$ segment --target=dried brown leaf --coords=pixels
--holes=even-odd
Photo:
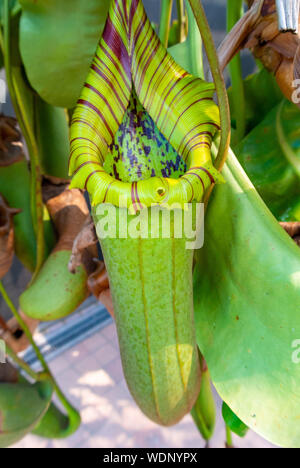
[[[280,224],[287,233],[292,237],[300,236],[300,222],[281,222]]]
[[[75,273],[78,267],[82,264],[86,262],[87,255],[92,261],[97,255],[97,248],[96,246],[98,242],[97,236],[95,230],[94,224],[89,214],[88,216],[83,224],[81,230],[77,234],[73,242],[72,249],[72,253],[69,264],[69,272]],[[89,270],[94,271],[96,266],[94,262],[93,264],[89,265]]]
[[[4,277],[9,270],[11,266],[14,254],[14,232],[13,217],[21,211],[9,207],[2,195],[0,193],[0,279]]]
[[[243,44],[252,30],[260,15],[260,12],[264,2],[264,0],[255,0],[252,6],[245,14],[236,24],[226,37],[220,46],[218,50],[218,54],[221,68],[223,70],[233,57],[243,46]]]
[[[21,159],[23,159],[24,155],[23,150],[23,146],[21,140],[21,135],[17,127],[17,121],[15,118],[4,116],[2,113],[0,116],[0,166],[6,166],[11,164]]]
[[[300,45],[299,45],[296,52],[293,63],[294,73],[294,79],[296,80],[300,79]]]

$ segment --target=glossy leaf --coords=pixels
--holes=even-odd
[[[71,131],[71,147],[70,170],[73,174],[72,187],[87,188],[92,197],[92,203],[96,205],[104,201],[118,205],[121,195],[126,206],[137,203],[148,206],[152,203],[181,203],[201,199],[205,189],[214,181],[218,182],[220,178],[218,173],[212,166],[210,152],[212,138],[219,128],[218,108],[213,101],[214,86],[191,75],[177,64],[162,46],[147,17],[141,0],[124,1],[114,0],[111,5],[107,22],[88,77],[73,115]],[[155,177],[135,183],[125,183],[117,180],[106,173],[103,168],[103,164],[122,121],[132,93],[133,86],[141,103],[161,132],[187,164],[188,170],[184,176],[178,180]]]
[[[265,202],[279,221],[300,221],[300,111],[298,107],[288,101],[276,106],[256,128],[252,130],[236,148],[236,152],[240,162]]]
[[[229,407],[225,402],[223,402],[222,409],[222,415],[225,422],[228,428],[233,432],[240,437],[245,437],[248,431],[248,428]]]
[[[52,0],[20,0],[23,10],[20,28],[20,43],[21,53],[29,80],[32,86],[45,101],[55,106],[71,108],[75,106],[95,52],[106,18],[109,4],[108,0]]]
[[[299,421],[300,399],[300,367],[293,358],[295,351],[293,347],[300,335],[300,318],[297,305],[300,301],[300,250],[280,226],[264,204],[231,151],[227,164],[222,172],[227,184],[216,188],[209,204],[205,226],[205,246],[198,251],[194,279],[195,316],[198,345],[208,364],[214,385],[223,399],[244,423],[271,442],[286,447],[300,447],[300,426]]]

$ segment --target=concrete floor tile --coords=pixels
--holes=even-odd
[[[119,347],[118,342],[116,326],[114,322],[113,322],[103,330],[103,335],[107,340],[109,342],[113,345]]]
[[[90,435],[88,431],[82,427],[84,427],[83,425],[76,433],[69,437],[65,439],[60,439],[51,441],[52,448],[72,448],[76,447],[80,444],[81,444],[86,440],[88,439]]]
[[[69,367],[69,368],[59,375],[57,377],[58,384],[63,387],[63,389],[69,392],[70,388],[76,387],[78,382],[79,376],[77,372],[71,367]]]
[[[89,434],[89,437],[94,434],[98,434],[103,432],[103,427],[107,424],[108,420],[109,422],[110,414],[108,414],[108,418],[104,418],[100,411],[99,412],[99,407],[95,408],[95,406],[88,406],[81,411],[82,423],[84,426],[85,430],[87,430]]]
[[[51,362],[50,362],[49,366],[54,375],[56,376],[63,372],[70,367],[70,363],[69,360],[62,356],[60,356]]]
[[[22,449],[29,448],[41,448],[39,449],[46,448],[52,448],[52,441],[35,436],[31,434],[27,436],[21,441],[13,446],[12,448],[24,448]]]
[[[108,363],[105,367],[105,369],[108,374],[115,383],[116,384],[120,382],[120,381],[124,379],[124,375],[120,358],[115,358],[114,360]]]
[[[95,352],[94,354],[93,352],[93,358],[96,359],[101,368],[103,368],[110,362],[117,358],[120,359],[118,350],[110,344],[106,344]]]
[[[132,447],[129,436],[121,432],[121,434],[115,434],[113,439],[105,434],[97,434],[91,435],[89,439],[84,442],[79,448],[116,448],[121,447],[123,448]]]
[[[87,372],[96,371],[100,369],[100,367],[99,363],[95,357],[94,354],[92,355],[88,355],[81,360],[79,360],[75,363],[74,367],[74,371],[77,372],[77,376],[81,376],[87,373]]]
[[[78,382],[82,390],[86,390],[98,396],[105,395],[107,391],[115,387],[115,382],[109,374],[106,369],[99,369],[98,362],[96,370],[88,370],[83,374],[79,378]],[[90,397],[86,396],[86,399],[91,398],[91,394]]]
[[[100,348],[106,344],[107,344],[107,341],[104,336],[101,332],[98,332],[86,340],[84,341],[84,345],[87,350],[92,354],[93,354],[93,352]]]
[[[79,344],[67,351],[62,354],[61,357],[69,362],[72,366],[83,360],[88,357],[90,353],[86,347],[84,342],[83,342]]]

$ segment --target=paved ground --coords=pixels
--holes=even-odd
[[[149,421],[136,406],[128,390],[124,379],[120,361],[115,325],[111,324],[100,332],[61,355],[51,362],[51,367],[60,385],[68,395],[73,404],[81,411],[82,419],[82,425],[76,434],[65,440],[50,441],[29,435],[14,448],[141,448],[191,448],[204,447],[205,444],[194,425],[190,416],[186,416],[180,424],[170,428],[163,428]],[[245,439],[234,438],[236,447],[245,448],[275,448],[251,431]],[[216,431],[211,445],[214,449],[224,447],[225,434],[221,416],[219,403],[219,414]]]

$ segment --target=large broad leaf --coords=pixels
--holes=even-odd
[[[101,35],[106,18],[109,4],[108,0],[26,0],[20,0],[23,10],[20,28],[20,47],[27,74],[32,86],[45,101],[53,105],[71,108],[75,106],[95,52],[99,38]]]
[[[236,148],[236,152],[239,160],[262,197],[275,216],[280,220],[300,221],[300,111],[298,107],[288,101],[284,101],[275,107],[257,127],[250,132]]]
[[[69,128],[66,114],[64,109],[52,106],[45,102],[30,87],[25,73],[19,48],[20,11],[14,15],[11,11],[11,45],[10,49],[11,71],[11,76],[12,82],[18,103],[19,111],[27,122],[27,125],[31,127],[31,131],[35,133],[37,146],[39,151],[39,158],[41,169],[43,174],[60,178],[68,179],[69,138]]]
[[[274,443],[286,447],[300,447],[300,366],[297,359],[295,347],[300,340],[300,250],[279,225],[260,198],[232,152],[223,171],[227,183],[214,191],[207,212],[204,249],[198,250],[194,281],[195,314],[198,344],[208,364],[214,384],[223,399],[243,422],[255,431]]]

